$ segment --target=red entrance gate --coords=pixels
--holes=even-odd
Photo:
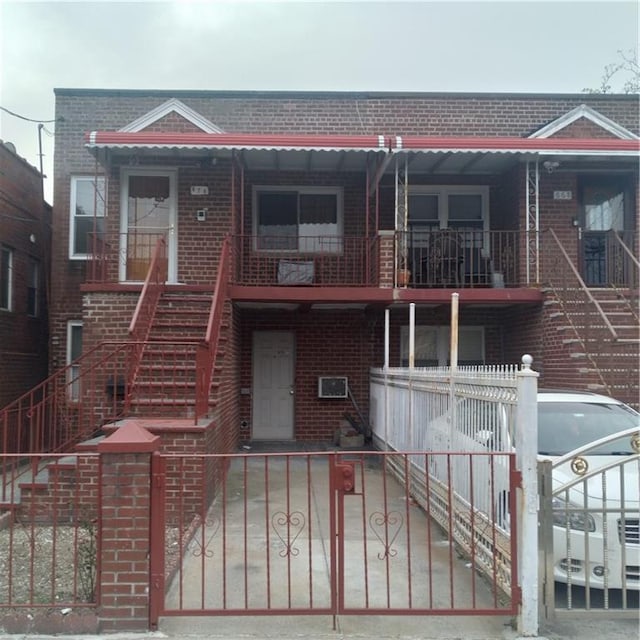
[[[513,454],[361,453],[325,453],[249,454],[197,456],[185,455],[155,455],[153,472],[151,566],[152,577],[151,626],[156,627],[159,616],[313,614],[514,615],[518,602],[515,544],[495,522],[504,519],[505,495],[509,514],[514,513],[515,491],[510,489],[517,477]],[[515,517],[509,517],[514,540]]]

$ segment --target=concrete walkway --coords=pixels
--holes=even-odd
[[[176,575],[166,597],[166,610],[175,612],[204,609],[277,609],[328,610],[331,605],[330,465],[328,455],[307,455],[296,448],[297,457],[269,456],[267,473],[264,454],[283,453],[282,444],[269,443],[246,450],[253,457],[234,459],[227,478],[225,511],[215,503],[186,553],[181,575]],[[343,563],[345,607],[353,609],[430,609],[448,612],[452,599],[456,609],[507,609],[504,600],[496,602],[488,583],[473,573],[469,562],[458,556],[443,532],[427,520],[422,509],[408,501],[404,489],[382,467],[381,457],[372,456],[362,466],[356,465],[356,494],[344,496]],[[495,615],[342,615],[334,621],[331,615],[186,616],[170,614],[160,619],[159,630],[174,638],[200,634],[210,638],[470,638],[514,638],[513,620],[507,613]],[[318,452],[313,444],[308,450]]]

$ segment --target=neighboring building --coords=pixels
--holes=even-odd
[[[345,413],[369,412],[368,368],[384,364],[385,310],[390,309],[390,366],[408,363],[408,303],[416,302],[416,366],[447,364],[451,293],[459,291],[460,319],[459,364],[519,363],[523,353],[532,353],[542,386],[598,390],[638,404],[638,298],[639,144],[638,96],[594,95],[338,93],[166,91],[57,89],[51,316],[51,368],[55,370],[102,342],[138,341],[132,366],[71,392],[75,403],[106,391],[121,401],[116,415],[212,418],[227,448],[247,439],[331,440]],[[225,238],[229,241],[229,280],[220,289],[226,301],[211,388],[204,410],[195,402],[214,363],[207,357],[206,327]],[[159,238],[166,242],[166,286],[148,289],[160,294],[157,306],[130,335],[128,330]]]
[[[50,245],[51,208],[43,199],[41,174],[16,153],[14,146],[8,142],[0,142],[0,409],[46,378],[48,363],[48,316],[46,291],[48,284]]]

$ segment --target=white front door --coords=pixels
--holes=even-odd
[[[256,440],[290,440],[294,438],[294,336],[292,332],[276,331],[256,331],[253,336],[253,404],[252,411],[253,417],[252,438]]]
[[[158,240],[163,236],[167,246],[168,272],[167,282],[177,282],[177,238],[176,175],[175,171],[143,169],[123,169],[121,179],[121,205],[120,270],[119,277],[120,281],[144,281]]]

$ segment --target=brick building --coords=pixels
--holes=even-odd
[[[210,424],[223,448],[251,439],[330,440],[344,413],[368,412],[368,368],[383,364],[387,326],[391,367],[409,362],[408,306],[416,303],[416,366],[447,364],[451,293],[460,293],[459,364],[517,363],[523,353],[532,353],[543,386],[598,390],[638,404],[638,171],[639,149],[638,96],[591,95],[338,93],[166,91],[57,89],[50,363],[52,372],[107,342],[113,352],[127,348],[126,364],[107,355],[98,375],[86,359],[71,366],[70,402],[101,404],[100,422],[131,415],[154,419],[159,430],[165,418]]]
[[[4,406],[31,388],[46,377],[48,364],[47,303],[46,292],[49,268],[51,207],[43,201],[41,174],[16,153],[14,146],[9,142],[0,143],[0,407]]]

